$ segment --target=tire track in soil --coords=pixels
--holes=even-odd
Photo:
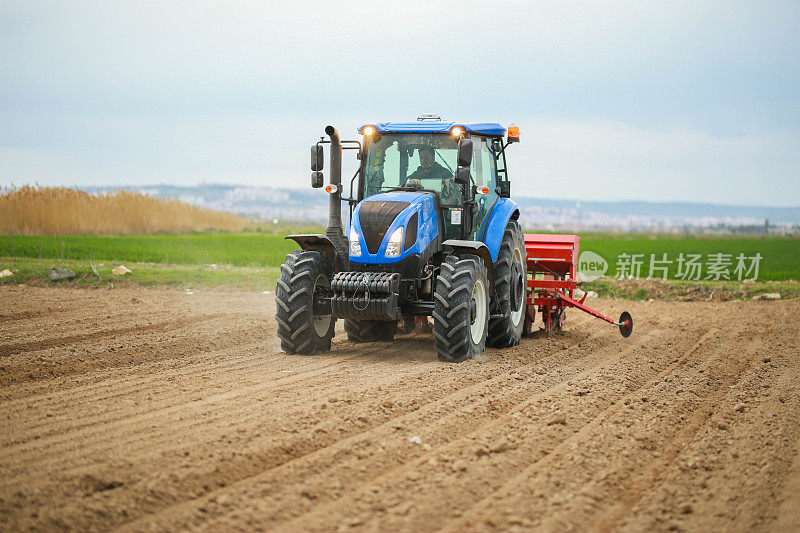
[[[559,466],[571,462],[568,457],[572,451],[569,445],[577,441],[591,443],[609,433],[603,426],[615,417],[621,415],[630,404],[625,401],[633,401],[679,367],[694,353],[699,345],[695,345],[680,361],[674,363],[641,386],[610,406],[541,458],[519,473],[485,498],[475,504],[463,517],[445,527],[442,531],[462,531],[484,526],[504,526],[502,514],[505,509],[514,508],[514,502],[521,499],[520,494],[539,496],[533,514],[551,511],[541,499],[548,500],[553,493],[569,482],[579,483],[584,494],[589,493],[596,499],[597,491],[591,491],[590,485],[605,482],[616,489],[629,483],[627,472],[608,480],[613,471],[604,469],[600,479],[582,479],[587,473],[583,470],[576,480],[564,480],[559,484],[552,481],[560,473]],[[671,454],[673,448],[679,451],[683,443],[675,442],[681,436],[694,434],[706,419],[704,407],[723,394],[717,394],[720,389],[711,389],[690,419],[699,423],[689,423],[688,429],[669,436],[666,441],[660,441],[660,450],[667,444],[666,463],[675,458]],[[511,524],[550,529],[563,527],[564,522],[554,520],[541,522],[543,516],[538,516],[539,521],[529,521]],[[722,347],[709,354],[707,358],[697,362],[708,365],[726,356]],[[747,366],[746,361],[734,373],[735,377],[721,383],[723,388],[736,381]],[[605,495],[604,501],[613,502],[610,506],[615,507],[624,495]],[[596,522],[594,517],[585,517],[583,523],[592,523],[594,528],[605,530],[605,524]],[[542,484],[546,483],[551,492],[541,491],[536,495],[533,488],[537,483]],[[574,505],[568,512],[577,513]],[[607,453],[614,454],[606,445]]]
[[[350,356],[344,359],[338,359],[326,362],[327,368],[315,369],[315,373],[320,373],[330,366],[343,364],[358,358],[365,353],[370,351],[374,351],[375,347],[367,345],[362,347],[361,354]],[[385,344],[383,349],[393,349],[395,356],[401,355],[401,351],[389,344]],[[48,447],[48,456],[52,450],[53,442],[43,442],[39,444],[43,447]],[[106,419],[100,419],[97,424],[103,424],[103,431],[107,431],[108,427],[107,425],[109,421]],[[144,413],[140,416],[144,416],[152,412],[164,412],[161,406],[152,408],[148,413]],[[204,400],[205,403],[213,403],[219,399],[213,396],[212,398]],[[402,379],[410,377],[408,374],[401,376],[392,376],[392,379]],[[385,363],[387,358],[379,356],[374,356],[374,360],[380,360]],[[298,383],[298,389],[309,385],[304,381]],[[267,385],[259,385],[254,388],[258,389],[262,387],[272,388],[272,384]],[[63,436],[63,440],[72,440],[74,435]],[[457,380],[463,378],[457,374],[453,374],[452,379]],[[303,376],[298,376],[292,375],[290,378],[296,381],[300,380],[296,378],[303,378]],[[235,404],[229,404],[232,411],[237,409]],[[354,368],[358,369],[363,360],[357,361],[359,365],[354,365]],[[239,388],[235,392],[241,392],[243,388]],[[229,395],[233,393],[229,391],[224,394]],[[170,407],[177,408],[182,407],[178,405]],[[224,412],[221,416],[227,416]],[[20,450],[10,450],[16,452]],[[330,387],[335,388],[333,384]],[[181,396],[179,394],[175,396]]]
[[[0,345],[0,358],[29,352],[49,349],[96,339],[158,331],[163,332],[164,328],[173,329],[226,316],[220,313],[214,315],[204,315],[196,317],[164,321],[158,323],[120,328],[100,330],[87,333],[69,335],[60,337],[54,337],[38,340]]]
[[[605,498],[610,502],[607,510],[595,513],[591,511],[591,519],[599,531],[610,531],[619,529],[619,523],[623,517],[630,515],[630,511],[643,495],[654,488],[663,477],[664,471],[673,466],[676,461],[685,451],[700,430],[707,428],[711,417],[721,405],[727,392],[727,388],[734,384],[750,366],[753,361],[746,361],[738,363],[731,373],[698,404],[694,399],[684,402],[692,407],[692,412],[685,416],[678,411],[671,423],[679,429],[668,438],[660,441],[662,452],[646,464],[630,464],[619,467],[613,472],[606,472],[603,478],[586,485],[584,491],[595,496],[600,493],[603,485],[613,487],[613,494]],[[577,508],[571,512],[578,512],[593,507],[592,502],[578,502]],[[651,446],[652,440],[638,438],[645,442],[644,450]],[[550,521],[545,520],[545,524],[556,524],[560,522],[550,517]],[[721,355],[716,361],[721,361],[725,357]]]
[[[54,310],[48,311],[24,311],[8,313],[0,313],[0,322],[6,323],[7,322],[24,320],[29,319],[36,319],[40,317],[45,316],[49,313],[64,311],[60,309],[58,310]]]
[[[313,442],[311,449],[305,449],[309,446],[302,446],[298,447],[296,443],[294,443],[287,445],[280,445],[275,447],[278,448],[283,452],[279,458],[279,462],[290,461],[297,457],[301,453],[308,453],[312,452],[321,445],[319,442]],[[219,477],[219,473],[209,472],[214,476]],[[362,428],[357,431],[362,432],[365,430]],[[260,468],[255,471],[258,472],[264,468]],[[443,368],[449,368],[448,366]],[[344,437],[348,436],[346,435],[342,436]],[[323,446],[326,443],[322,443]],[[289,453],[287,456],[287,451]]]
[[[88,353],[76,353],[71,349],[66,353],[67,347],[60,347],[64,351],[58,355],[58,359],[45,359],[44,352],[33,352],[25,354],[33,360],[26,365],[2,364],[5,373],[0,377],[0,398],[15,397],[23,401],[25,397],[51,393],[54,383],[58,385],[67,383],[77,388],[81,380],[72,378],[86,376],[93,372],[107,371],[108,377],[118,376],[121,369],[126,369],[129,374],[141,375],[142,371],[138,367],[142,365],[157,363],[186,364],[190,359],[214,352],[213,348],[202,348],[197,341],[189,336],[190,329],[186,331],[187,339],[177,340],[172,338],[182,333],[180,328],[167,333],[159,332],[161,338],[148,346],[122,347],[124,344]],[[240,344],[246,344],[246,340],[251,334],[240,330],[239,335],[231,334],[231,341],[241,340]],[[96,382],[103,376],[93,374],[92,379],[84,381],[93,385],[85,385],[97,392]],[[205,343],[212,345],[218,344],[212,339],[206,339]],[[118,340],[114,337],[115,343],[125,343],[125,338]]]
[[[347,454],[346,450],[359,448],[364,442],[376,440],[375,432],[380,430],[384,436],[396,434],[395,425],[400,421],[404,427],[413,426],[413,421],[404,421],[403,418],[420,417],[422,411],[430,412],[431,418],[424,421],[426,426],[437,426],[439,433],[445,433],[451,439],[435,448],[440,450],[451,442],[461,440],[464,434],[469,434],[479,429],[485,424],[493,424],[507,414],[501,409],[475,413],[476,407],[498,401],[496,396],[511,395],[510,391],[502,389],[507,385],[509,375],[501,375],[488,381],[495,382],[495,396],[480,395],[482,400],[463,407],[461,399],[468,397],[467,393],[478,393],[475,388],[487,382],[481,382],[469,388],[473,390],[462,389],[446,398],[454,404],[450,411],[442,412],[436,408],[444,399],[402,416],[394,418],[379,426],[368,431],[334,443],[311,454],[295,458],[266,472],[258,474],[258,484],[269,486],[269,492],[280,491],[295,495],[301,493],[284,486],[285,470],[290,470],[294,478],[301,478],[292,482],[306,488],[312,486],[302,473],[307,472],[313,477],[318,472],[323,484],[326,478],[337,477],[336,468],[339,463],[335,454]],[[520,403],[528,403],[525,398],[530,392],[524,383],[517,386],[513,396],[505,401],[508,410],[514,410]],[[390,456],[386,460],[394,463],[381,463],[378,473],[388,476],[405,467]],[[576,376],[572,375],[553,377],[555,382],[538,395],[544,395],[555,387],[561,386]],[[303,502],[274,502],[277,511],[287,510]],[[204,501],[202,515],[206,519],[212,515],[208,501]],[[592,371],[586,370],[577,362],[573,362],[574,371],[579,375]],[[407,438],[396,440],[394,448],[408,448]],[[160,523],[159,527],[194,527],[189,523],[170,524],[166,526]],[[176,509],[170,508],[161,513],[165,515],[173,515]],[[569,355],[570,349],[564,349],[557,353]],[[188,502],[188,508],[196,506],[198,502]],[[370,478],[360,479],[361,483],[369,482]],[[267,494],[262,490],[258,492],[262,498]],[[536,366],[544,361],[538,361],[528,366]],[[630,347],[623,352],[631,351],[636,347]],[[584,357],[577,357],[577,361],[582,361]],[[245,484],[254,482],[248,478]],[[318,506],[323,503],[316,498]],[[384,459],[388,452],[382,452]],[[295,526],[288,524],[289,529]]]
[[[154,408],[146,415],[137,416],[134,421],[126,420],[125,427],[131,426],[137,429],[132,433],[125,431],[119,431],[128,439],[118,443],[118,447],[124,447],[130,443],[137,440],[142,436],[151,431],[151,428],[160,426],[160,424],[153,424],[154,420],[149,420],[149,424],[145,427],[141,422],[146,419],[149,414],[156,413],[161,416],[181,410],[186,408],[186,404],[182,404],[175,406],[170,406],[169,412],[162,408]],[[217,396],[205,399],[200,402],[190,402],[201,408],[204,406],[213,405],[222,400],[229,399],[242,399],[241,395],[237,395],[238,392],[242,392],[242,387],[233,392],[229,391]],[[217,412],[211,421],[220,420],[235,420],[232,416],[236,411],[240,410],[236,403],[229,402],[226,406],[229,412]],[[134,453],[141,449],[149,448],[163,443],[167,443],[173,440],[172,435],[164,435],[161,441],[154,442],[150,440],[141,443],[138,448],[127,448],[130,453]],[[42,457],[46,460],[52,460],[51,456],[54,443],[45,441],[40,443],[37,441],[41,448],[45,448],[42,452]],[[97,434],[103,433],[107,438],[114,436],[107,434],[109,425],[106,420],[102,420],[103,425],[100,427],[93,427]],[[191,416],[185,417],[187,424],[207,424],[210,420],[199,417],[193,420]],[[65,442],[74,447],[74,445],[75,434],[60,435],[59,442]],[[94,447],[83,447],[79,450],[83,455],[87,455],[91,452],[98,451]],[[172,426],[175,431],[188,431],[192,427],[182,427],[174,422]],[[364,346],[364,352],[370,349]],[[81,437],[86,437],[86,434],[82,434]],[[19,450],[13,450],[14,452],[19,453]],[[255,388],[265,387],[260,385]],[[94,436],[94,433],[87,435]],[[105,446],[101,443],[100,447]],[[256,417],[259,415],[251,415]],[[252,389],[252,387],[246,389]]]
[[[103,389],[98,387],[98,381],[105,379],[112,382],[115,391],[125,395],[129,390],[123,387],[130,386],[134,391],[137,387],[162,381],[165,377],[154,371],[159,370],[169,372],[173,378],[186,377],[225,367],[226,371],[243,370],[235,368],[235,365],[250,363],[254,365],[263,365],[269,363],[264,357],[270,357],[272,361],[285,360],[286,355],[281,352],[274,339],[243,345],[238,345],[234,347],[191,355],[181,355],[181,359],[187,358],[196,360],[213,356],[226,352],[237,352],[257,346],[263,346],[269,350],[268,354],[255,354],[242,357],[238,360],[232,361],[227,359],[208,366],[194,364],[195,361],[183,370],[169,367],[176,364],[173,359],[166,360],[162,359],[137,365],[136,374],[125,382],[125,378],[120,379],[116,371],[107,371],[105,375],[98,375],[98,370],[93,369],[93,377],[89,379],[90,384],[79,387],[70,387],[74,394],[87,391],[94,395],[82,397],[61,395],[64,401],[90,401],[110,398],[103,395]],[[162,352],[170,347],[170,340],[164,339],[152,347],[148,346],[149,351]],[[41,399],[48,402],[54,397],[49,387],[43,387],[46,391]],[[325,357],[301,357],[313,365],[320,365],[319,361]],[[26,405],[30,405],[32,400],[24,396],[17,401]],[[293,363],[293,368],[301,368],[301,364]],[[183,350],[190,351],[191,345],[187,344]],[[7,395],[11,392],[7,388],[2,392]],[[165,369],[165,362],[169,365]]]
[[[597,518],[593,525],[600,531],[612,531],[616,529],[620,520],[625,516],[646,492],[659,482],[664,472],[684,450],[691,439],[700,429],[708,423],[711,417],[718,409],[729,389],[754,362],[749,358],[756,352],[762,339],[758,339],[758,343],[754,340],[746,347],[744,360],[737,361],[734,368],[722,381],[717,388],[698,405],[694,409],[683,426],[675,433],[673,438],[666,447],[661,446],[660,456],[641,472],[631,480],[625,480],[618,487],[613,499],[617,503]]]
[[[141,426],[144,421],[159,422],[151,418],[156,413],[168,420],[172,414],[178,413],[191,406],[198,410],[221,401],[246,399],[251,396],[260,395],[274,388],[280,387],[288,382],[302,387],[306,385],[302,380],[312,376],[327,374],[331,367],[336,367],[361,357],[369,351],[375,351],[374,346],[370,348],[365,346],[359,354],[347,356],[343,359],[329,360],[326,364],[303,373],[294,374],[266,383],[237,388],[200,400],[188,400],[180,403],[170,404],[171,399],[186,396],[182,391],[163,398],[168,407],[154,406],[143,411],[113,419],[102,418],[75,431],[71,425],[69,433],[56,435],[50,439],[35,438],[34,447],[27,447],[31,440],[13,444],[0,452],[0,461],[6,453],[15,454],[20,458],[25,458],[24,454],[43,449],[46,456],[52,456],[55,447],[68,441],[74,449],[80,447],[86,454],[94,449],[78,445],[74,439],[85,440],[92,437],[96,437],[101,433],[107,437],[114,437],[113,430],[117,430],[119,434],[126,434],[131,441],[137,439],[139,434],[126,431],[129,426]],[[232,413],[240,409],[235,403],[229,402],[228,407]],[[177,426],[176,431],[182,429]]]
[[[142,379],[135,377],[125,381],[118,378],[113,381],[117,382],[106,389],[102,381],[80,389],[96,395],[95,397],[86,396],[62,395],[58,398],[63,403],[73,404],[79,402],[85,403],[93,401],[112,399],[149,386],[156,382],[163,382],[165,377],[178,379],[215,370],[232,375],[234,370],[251,371],[258,366],[265,366],[274,361],[286,360],[286,355],[278,350],[266,355],[272,359],[266,361],[262,355],[247,356],[242,362],[236,361],[224,360],[215,365],[193,365],[188,368],[172,370],[168,376],[158,374],[151,378]],[[365,362],[364,355],[375,350],[375,344],[355,345],[346,341],[345,348],[354,355],[343,357],[337,353],[337,346],[329,355],[311,357],[297,356],[301,363],[293,363],[291,374],[285,374],[272,381],[277,385],[295,384],[300,388],[305,388],[309,385],[303,381],[313,371],[317,374],[354,361],[360,365]],[[175,397],[186,396],[186,391],[174,391],[173,395],[159,396],[163,404]],[[382,343],[377,345],[385,350],[391,347],[396,348],[395,355],[401,355],[403,339],[400,346]],[[244,347],[237,347],[202,355],[206,357],[217,353],[239,351]],[[55,398],[50,394],[46,399],[49,408],[58,407],[52,403]],[[114,410],[101,413],[103,423],[109,422],[108,417]],[[28,398],[18,402],[28,407],[35,407]],[[116,411],[128,410],[129,406],[120,405]],[[388,361],[382,353],[378,357],[383,362]],[[56,421],[51,419],[43,423],[49,425]],[[250,365],[245,368],[236,368],[240,364]],[[81,420],[88,422],[92,420],[90,416]],[[81,427],[70,423],[70,429]],[[157,411],[161,407],[155,406],[150,411]],[[272,374],[280,374],[284,370],[277,370]],[[130,388],[118,390],[125,384]],[[269,374],[261,374],[260,377],[269,377]],[[37,431],[35,426],[31,431]],[[40,438],[44,435],[37,434]]]
[[[264,330],[270,333],[270,338],[264,342],[271,347],[269,355],[273,357],[285,357],[285,354],[280,351],[277,340],[272,332],[274,328],[274,319],[268,316]],[[167,352],[172,347],[171,351],[180,350],[182,346],[174,344],[174,339],[158,339],[157,344],[145,347],[150,351],[155,352]],[[0,388],[0,397],[15,393],[19,395],[25,394],[13,388],[10,387]],[[95,377],[88,379],[92,383],[85,385],[85,389],[96,391],[96,380],[101,378]],[[146,364],[161,364],[163,361],[153,361],[149,363],[142,363],[143,368],[137,369],[140,373],[147,372],[151,368],[143,366]],[[184,346],[185,351],[191,351],[192,346],[198,342],[196,341],[187,340]],[[50,386],[39,387],[46,395],[50,395]],[[192,358],[196,359],[200,356],[187,354],[185,355],[180,355],[179,358]],[[203,367],[194,367],[188,372],[203,372]],[[107,377],[112,378],[116,378],[117,374],[112,372],[108,372]],[[145,375],[145,380],[150,379],[154,381],[161,379],[159,375],[149,379]],[[225,315],[229,321],[236,318],[229,313]],[[86,371],[95,371],[98,369],[92,368],[82,370]],[[242,349],[242,346],[237,346],[232,350]],[[309,359],[320,359],[320,356],[308,358]],[[220,335],[216,331],[214,335]],[[204,355],[203,353],[198,355]]]
[[[142,380],[134,379],[127,381],[116,380],[116,387],[104,390],[95,397],[76,397],[71,395],[59,398],[63,405],[78,402],[96,402],[128,396],[133,392],[144,390],[156,392],[151,386],[171,378],[177,379],[206,374],[208,378],[213,378],[217,374],[231,375],[230,380],[217,383],[217,388],[223,388],[228,381],[232,383],[238,380],[234,371],[251,372],[258,367],[267,366],[271,363],[286,356],[273,353],[271,361],[265,361],[263,356],[253,355],[241,360],[234,361],[226,360],[214,365],[200,365],[185,369],[179,369],[166,378],[160,375]],[[362,358],[370,349],[363,347],[357,354],[348,357],[311,362],[313,358],[307,358],[310,364],[303,366],[296,365],[292,368],[303,368],[310,366],[308,370],[296,370],[289,374],[281,374],[281,370],[276,370],[273,374],[280,374],[277,378],[273,379],[267,387],[278,387],[300,381],[313,373],[324,373],[337,366],[345,364],[349,360]],[[125,414],[116,418],[108,418],[112,414],[128,412],[131,406],[119,405],[116,409],[108,410],[94,416],[81,417],[81,424],[75,424],[68,421],[68,429],[74,430],[103,423],[114,422],[152,413],[162,409],[162,405],[153,405],[147,409],[138,411],[137,415]],[[173,399],[187,396],[188,391],[175,389],[167,384],[164,388],[170,390],[171,394],[159,395],[159,402],[170,405]],[[240,351],[242,346],[205,354],[207,356],[223,353]],[[97,394],[100,383],[93,386],[84,388],[79,392],[89,392]],[[37,432],[39,427],[25,428],[36,433],[38,438],[45,436]],[[54,433],[61,429],[45,422],[41,425],[48,425]],[[182,404],[173,404],[176,408],[191,402],[187,401]],[[25,399],[24,404],[30,407],[30,401]],[[56,408],[60,405],[47,404],[51,408]],[[271,374],[260,374],[259,377],[267,377]],[[124,389],[120,390],[120,385],[125,385]],[[259,342],[251,346],[260,346]]]
[[[626,529],[647,529],[664,528],[696,530],[760,530],[795,531],[788,524],[798,521],[784,501],[792,479],[790,458],[797,456],[800,439],[800,389],[798,385],[800,352],[792,317],[782,309],[781,316],[772,318],[769,322],[771,331],[763,333],[766,342],[758,349],[788,363],[781,368],[767,358],[754,357],[744,374],[729,390],[720,407],[712,416],[712,421],[704,426],[688,444],[681,460],[675,462],[661,474],[657,483],[640,496],[636,503],[618,525]],[[753,393],[759,390],[772,390],[771,397],[757,398]]]
[[[519,348],[488,351],[482,359],[453,367],[432,360],[428,337],[382,346],[355,346],[336,337],[333,352],[320,358],[282,357],[274,337],[247,342],[246,325],[258,323],[258,313],[238,314],[244,303],[256,302],[265,315],[259,332],[274,327],[274,303],[244,295],[228,294],[198,297],[205,311],[219,318],[189,326],[186,335],[197,335],[195,345],[186,336],[174,346],[187,354],[170,361],[136,361],[113,369],[90,369],[32,386],[23,383],[0,389],[0,402],[16,436],[33,440],[8,454],[9,428],[0,432],[0,526],[4,529],[261,529],[265,528],[423,530],[468,524],[470,529],[530,528],[537,524],[577,526],[579,517],[601,518],[616,527],[631,527],[625,518],[639,512],[637,524],[657,524],[659,507],[641,491],[665,493],[687,482],[680,467],[687,449],[708,433],[720,432],[702,418],[718,420],[726,381],[743,379],[723,356],[733,348],[764,349],[764,340],[728,336],[737,329],[757,330],[754,316],[773,323],[778,309],[787,328],[797,330],[798,303],[689,304],[627,303],[637,320],[638,333],[625,342],[589,318],[570,323],[566,334],[525,340]],[[55,304],[91,309],[95,298],[111,298],[98,314],[135,298],[160,305],[177,317],[195,317],[183,295],[146,291],[53,291]],[[660,477],[645,455],[652,451],[607,434],[615,429],[631,437],[661,432],[689,408],[698,408],[685,419],[694,432],[675,422],[676,434],[653,444],[669,477]],[[508,479],[528,469],[534,486],[575,505],[568,514],[563,504],[520,517],[511,512],[541,502],[520,484],[512,494],[501,492]],[[170,340],[151,330],[121,335],[120,340],[150,354],[170,349]],[[779,512],[759,496],[744,500],[748,524],[769,524],[772,518],[756,519],[755,514]],[[571,463],[585,447],[597,457],[631,455],[610,471],[595,463]],[[619,426],[628,411],[602,415],[625,397],[650,395],[650,403],[637,402],[628,426]],[[779,455],[763,453],[779,488],[792,473],[788,465],[777,465]],[[794,411],[775,399],[776,409],[763,402],[763,413],[784,418]],[[778,358],[778,369],[798,359],[792,333],[781,334],[795,358]],[[558,409],[571,413],[566,424],[547,424],[547,416]],[[582,479],[600,499],[592,503],[573,480]],[[716,482],[730,485],[740,472],[727,469]],[[778,434],[790,439],[797,431],[787,420]],[[756,383],[774,374],[755,374],[747,367],[741,370]],[[63,333],[78,334],[84,322],[72,321]],[[615,493],[602,482],[624,475]],[[55,444],[50,456],[36,442],[44,438]],[[407,442],[411,434],[420,435],[429,448]],[[495,452],[490,446],[506,437],[508,448]],[[661,405],[662,421],[643,407]],[[230,346],[212,346],[216,335],[229,341]],[[616,302],[599,301],[601,309],[620,308]],[[139,319],[161,321],[161,311]],[[45,301],[19,306],[36,311]],[[683,379],[681,393],[668,381]],[[770,391],[753,385],[758,398]],[[60,352],[55,347],[42,350],[43,356]],[[480,506],[484,499],[494,502],[494,508]],[[13,357],[39,357],[35,351]],[[113,344],[101,337],[98,347]],[[704,321],[686,320],[702,314]]]
[[[549,397],[554,396],[569,388],[570,384],[602,371],[603,367],[610,368],[620,364],[624,354],[620,353],[603,360],[602,364],[590,367],[580,374],[558,384],[517,405],[512,409],[497,416],[495,420],[477,428],[472,432],[435,448],[431,452],[372,481],[367,487],[355,489],[347,500],[333,503],[326,511],[330,511],[339,507],[345,508],[353,505],[353,500],[359,501],[363,497],[375,492],[386,495],[396,491],[395,500],[399,500],[402,493],[418,483],[415,479],[403,479],[409,471],[413,473],[421,468],[435,469],[438,467],[428,468],[428,462],[432,456],[440,456],[450,448],[465,449],[474,457],[474,451],[478,448],[473,441],[478,437],[490,436],[490,440],[496,440],[507,432],[509,421],[515,414],[524,412],[525,409]],[[320,516],[322,512],[318,506],[313,516],[301,516],[295,521],[280,525],[279,528],[317,529],[314,524],[325,523],[324,516]],[[369,525],[369,510],[362,509],[358,512],[367,527],[376,527],[382,529],[392,529],[392,524],[381,523]],[[456,500],[426,495],[432,502],[450,501],[455,506],[460,504]],[[428,525],[427,529],[433,528],[436,522],[429,517],[425,517],[417,521]],[[446,461],[448,467],[458,461],[458,458],[451,458]],[[627,353],[636,351],[640,346],[623,349]],[[483,472],[482,477],[487,478],[496,476]],[[541,421],[546,417],[529,417]],[[419,492],[426,492],[425,488],[419,487]],[[651,339],[644,338],[642,345]],[[487,452],[483,456],[490,456],[492,452]],[[701,343],[702,339],[694,345]]]

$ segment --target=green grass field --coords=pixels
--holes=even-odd
[[[236,233],[207,233],[172,235],[77,236],[22,236],[0,235],[0,270],[11,269],[15,275],[0,279],[2,283],[19,283],[46,280],[46,273],[50,266],[67,266],[79,273],[77,284],[135,283],[156,286],[212,286],[265,290],[273,287],[280,266],[286,253],[296,248],[295,242],[284,240],[283,235],[294,232],[320,232],[319,228],[304,228],[277,226],[266,232]],[[800,279],[800,239],[772,237],[705,236],[697,238],[673,235],[611,234],[594,234],[582,235],[581,249],[596,252],[608,262],[608,277],[616,276],[617,258],[622,254],[643,254],[640,277],[648,277],[650,255],[655,254],[657,260],[665,253],[671,262],[668,279],[675,279],[678,254],[701,254],[704,268],[709,254],[722,253],[731,254],[731,282],[737,282],[734,270],[737,255],[741,253],[748,257],[761,254],[758,281],[771,282]],[[133,274],[123,279],[112,276],[109,269],[123,263],[133,270]],[[598,284],[603,293],[614,293],[605,285]],[[638,289],[635,295],[643,297],[647,296]],[[701,279],[705,279],[707,271],[703,269]]]
[[[277,267],[282,263],[287,252],[297,248],[296,243],[284,240],[283,236],[257,233],[198,233],[200,234],[97,236],[88,235],[66,236],[0,236],[0,256],[68,260],[87,260],[187,265],[214,264],[260,267]]]
[[[706,236],[695,238],[678,235],[598,234],[586,234],[581,237],[581,251],[591,250],[603,257],[609,264],[609,276],[617,276],[617,258],[622,254],[642,254],[641,278],[649,277],[650,257],[653,253],[657,262],[667,253],[667,260],[672,262],[668,267],[668,279],[676,279],[678,255],[701,254],[700,262],[703,266],[700,279],[706,279],[710,254],[731,254],[729,270],[731,279],[737,279],[734,273],[738,254],[744,254],[745,258],[761,254],[758,279],[767,281],[790,280],[800,280],[800,238],[778,237]],[[750,265],[749,259],[745,264]]]

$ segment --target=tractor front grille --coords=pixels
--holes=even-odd
[[[381,243],[393,221],[411,203],[399,201],[364,201],[359,208],[359,220],[367,248],[371,254],[377,253]]]

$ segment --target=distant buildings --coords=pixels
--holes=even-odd
[[[520,222],[525,229],[567,233],[585,231],[743,234],[800,235],[800,208],[778,208],[731,206],[722,206],[710,204],[628,202],[597,202],[543,199],[516,197],[521,209]],[[157,197],[172,197],[191,204],[224,211],[229,211],[268,221],[274,220],[323,224],[327,221],[328,195],[321,190],[307,189],[285,189],[205,184],[193,187],[181,187],[158,185],[132,189]],[[88,187],[87,192],[102,192],[115,189],[115,187]]]

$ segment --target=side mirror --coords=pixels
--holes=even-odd
[[[323,185],[323,173],[319,171],[316,171],[311,173],[311,184],[312,188],[321,188]]]
[[[459,143],[458,152],[458,167],[465,167],[469,168],[471,164],[472,157],[473,153],[473,144],[471,139],[461,139]]]
[[[320,144],[316,144],[311,147],[311,170],[315,172],[322,171],[324,166],[323,148]]]
[[[455,182],[460,185],[466,187],[470,185],[470,172],[469,168],[463,166],[459,166],[456,171],[455,176]]]

